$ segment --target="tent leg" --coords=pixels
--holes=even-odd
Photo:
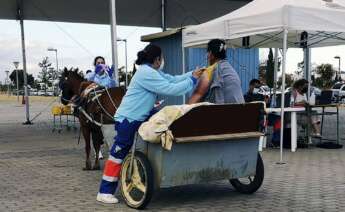
[[[27,125],[29,125],[33,123],[30,121],[29,104],[28,88],[27,83],[27,74],[26,57],[26,53],[25,48],[26,50],[25,43],[24,29],[23,12],[23,1],[21,1],[19,6],[18,9],[17,14],[20,21],[21,35],[22,52],[23,62],[23,73],[24,83],[25,105],[26,117],[26,121],[22,124]]]
[[[304,78],[309,81],[308,88],[308,93],[307,98],[309,101],[310,93],[311,77],[310,66],[311,68],[311,59],[310,61],[311,55],[311,49],[309,48],[304,48]]]
[[[309,48],[305,48],[304,51],[304,76],[307,81],[308,79],[308,85],[307,98],[308,102],[310,100],[311,92],[311,73],[310,69],[311,65],[311,49]],[[307,132],[307,137],[306,135],[307,141],[308,146],[311,142],[310,131],[311,133],[311,127],[308,121]],[[310,113],[308,113],[309,115],[310,115]]]
[[[166,0],[161,0],[161,15],[162,13],[161,22],[161,26],[163,31],[166,31],[167,30],[166,23]]]
[[[181,37],[182,41],[181,43],[182,59],[182,71],[184,75],[186,72],[185,67],[186,69],[185,64],[185,52],[184,41],[184,37],[183,30],[181,30]],[[186,104],[186,95],[187,94],[183,95],[183,104]]]
[[[112,52],[112,63],[114,66],[114,78],[118,85],[119,85],[118,70],[118,63],[117,54],[118,56],[117,47],[117,32],[116,25],[117,27],[116,18],[116,0],[109,0],[110,2],[110,16],[111,30],[111,34]]]
[[[285,97],[285,92],[284,94],[285,88],[285,81],[286,63],[287,44],[287,40],[288,30],[286,29],[284,29],[283,51],[282,66],[282,84],[281,111],[281,120],[280,139],[280,162],[279,160],[278,164],[285,164],[283,161],[283,146],[284,128],[284,115]]]
[[[277,80],[278,66],[278,55],[279,51],[278,48],[275,48],[274,55],[275,64],[274,65],[274,74],[273,91],[273,96],[272,100],[273,104],[272,107],[275,107],[276,105],[276,94],[277,84],[278,78]]]

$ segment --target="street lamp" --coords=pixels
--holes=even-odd
[[[19,102],[19,84],[18,73],[18,69],[19,63],[20,62],[17,61],[13,62],[13,63],[15,67],[16,75],[16,79],[17,93],[17,102]]]
[[[338,71],[340,71],[336,74],[336,78],[338,78],[335,80],[340,80],[341,76],[341,68],[340,70],[341,62],[341,57],[340,56],[336,56],[333,58],[338,59],[339,64],[338,67]]]
[[[9,76],[9,71],[7,70],[4,72],[6,73],[6,77],[7,89],[8,96],[10,96],[10,91],[9,87],[10,83]]]
[[[127,39],[117,39],[117,41],[124,42],[125,44],[125,67],[126,65],[125,74],[125,86],[127,89],[128,83],[128,71],[127,56]]]
[[[51,47],[46,50],[48,51],[55,51],[56,59],[56,73],[54,74],[53,81],[55,81],[58,74],[59,69],[58,68],[58,62],[57,49],[55,48],[51,48]],[[55,85],[53,86],[54,90],[54,94],[55,92]]]

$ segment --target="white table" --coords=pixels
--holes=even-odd
[[[291,115],[290,123],[291,125],[291,151],[294,152],[296,151],[297,147],[297,112],[301,112],[305,111],[305,108],[303,107],[286,107],[288,108],[284,108],[284,112],[290,113]],[[266,108],[266,112],[269,113],[278,113],[279,116],[281,112],[281,108]],[[281,127],[283,127],[282,125]]]

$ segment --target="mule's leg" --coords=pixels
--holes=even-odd
[[[91,170],[92,167],[90,157],[91,146],[90,141],[90,135],[91,131],[89,126],[87,125],[81,125],[81,128],[85,142],[85,149],[86,157],[85,168],[84,166],[83,170]]]
[[[100,170],[99,155],[100,147],[103,141],[103,135],[101,129],[98,127],[96,127],[92,129],[92,136],[93,144],[95,151],[96,156],[95,157],[95,162],[93,168],[93,170]]]

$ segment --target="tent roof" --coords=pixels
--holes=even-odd
[[[204,45],[209,39],[219,38],[229,40],[230,45],[237,47],[242,47],[242,38],[249,36],[249,47],[281,47],[282,43],[283,29],[289,30],[288,41],[288,47],[299,47],[301,32],[307,31],[309,35],[308,40],[308,45],[312,47],[338,45],[345,43],[345,21],[345,0],[256,0],[231,13],[205,23],[187,28],[184,32],[184,46],[193,46]]]
[[[67,22],[105,24],[110,24],[110,18],[109,0],[23,0],[24,20],[31,20],[56,21]],[[250,2],[250,0],[212,0],[212,9],[210,10],[210,0],[166,0],[166,13],[167,27],[179,27],[190,24],[198,24],[226,14]],[[122,25],[140,26],[157,27],[161,27],[161,0],[116,0],[116,6],[117,24]],[[17,3],[22,0],[0,0],[0,19],[16,19],[16,13]]]

